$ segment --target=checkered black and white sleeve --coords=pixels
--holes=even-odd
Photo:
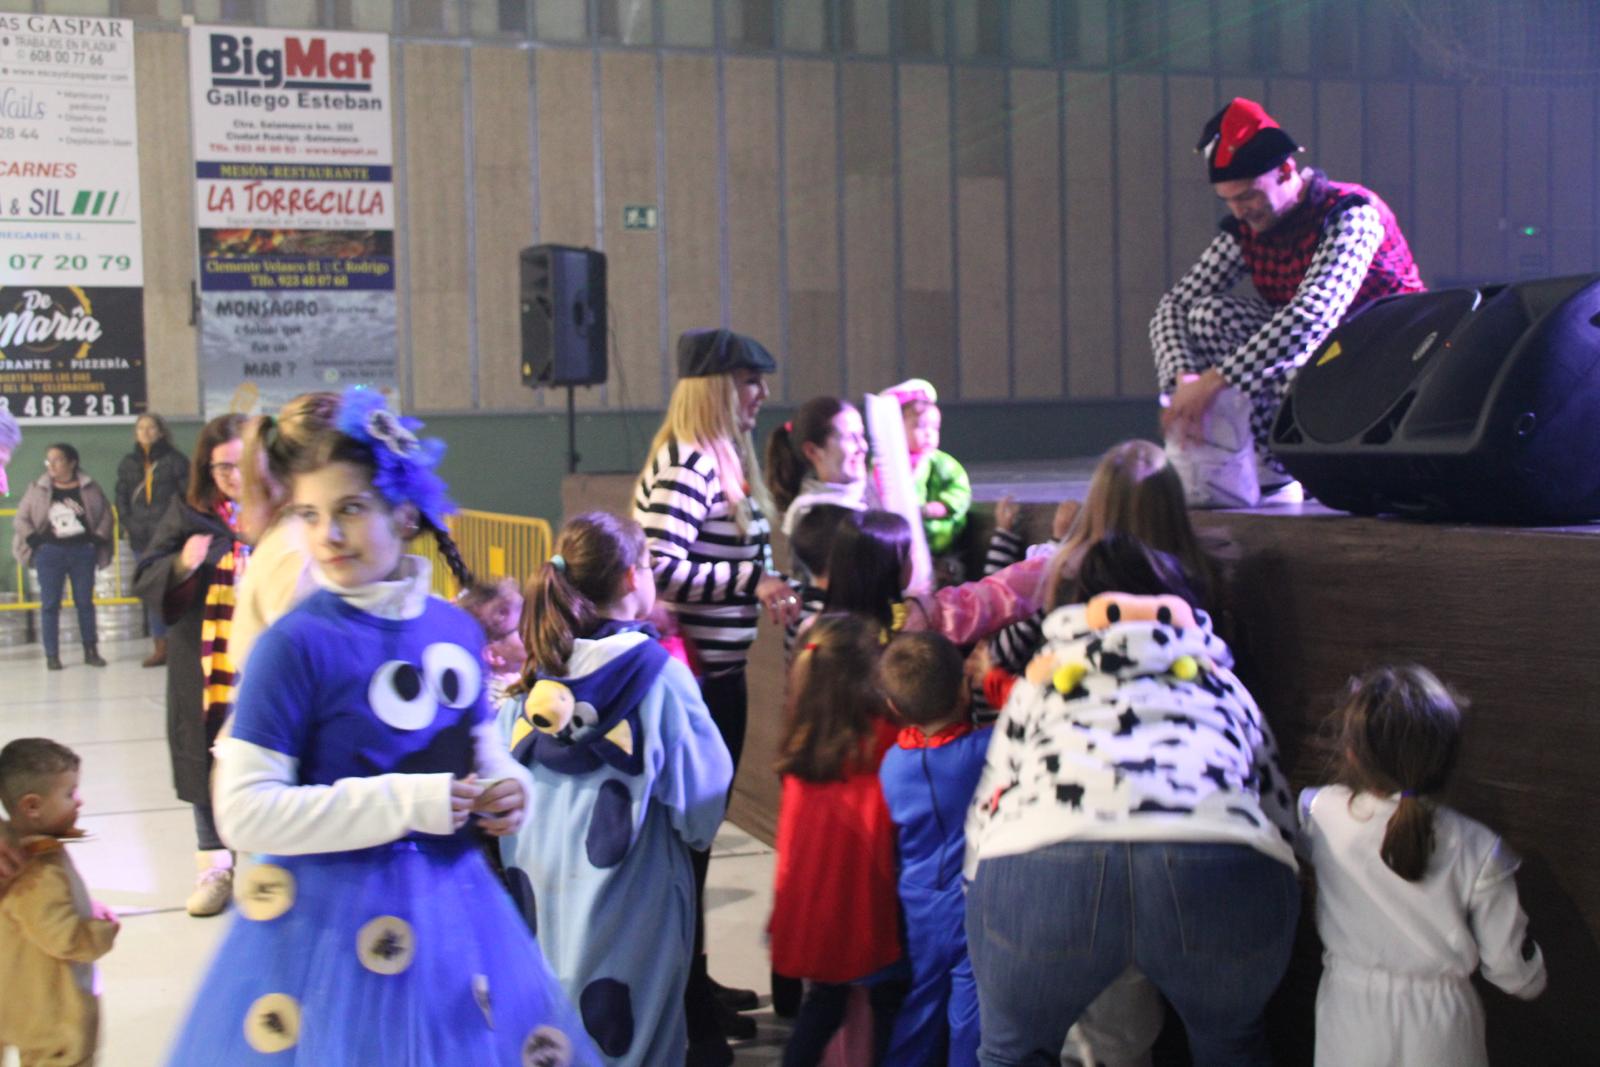
[[[1189,308],[1198,297],[1229,291],[1244,272],[1245,266],[1238,243],[1232,235],[1224,232],[1218,234],[1175,286],[1162,296],[1150,324],[1149,331],[1161,391],[1168,394],[1175,389],[1181,374],[1201,371],[1189,349],[1186,326]]]
[[[1283,390],[1293,374],[1341,321],[1359,290],[1385,234],[1377,210],[1367,203],[1349,208],[1330,219],[1305,276],[1291,301],[1279,309],[1248,341],[1223,360],[1220,370],[1231,385],[1253,395]]]

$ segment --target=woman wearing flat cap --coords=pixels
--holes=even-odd
[[[773,513],[750,436],[768,391],[763,376],[777,369],[772,356],[759,342],[730,330],[688,330],[678,341],[679,379],[671,395],[665,420],[654,438],[634,496],[634,517],[646,531],[660,600],[673,614],[700,670],[702,695],[738,769],[747,720],[746,662],[763,607],[780,624],[798,614],[799,602],[785,579],[772,570],[768,516]],[[756,1006],[754,992],[721,988],[708,977],[705,963],[703,903],[696,929],[695,957],[686,994],[692,1065],[732,1062],[723,1036],[753,1036],[754,1024],[731,1010]],[[695,854],[697,890],[702,897],[709,854]]]

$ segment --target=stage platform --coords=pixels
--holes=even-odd
[[[1600,804],[1595,783],[1600,762],[1600,659],[1600,526],[1543,529],[1468,526],[1353,517],[1309,503],[1239,511],[1197,512],[1196,527],[1222,547],[1227,560],[1223,613],[1234,635],[1238,669],[1274,728],[1288,772],[1297,787],[1325,782],[1330,754],[1323,722],[1349,677],[1372,665],[1412,661],[1429,666],[1471,700],[1467,733],[1447,802],[1498,830],[1525,861],[1518,878],[1523,900],[1550,967],[1550,988],[1538,1002],[1520,1003],[1484,986],[1494,1064],[1600,1064],[1600,865]],[[732,808],[739,825],[770,841],[775,822],[779,783],[770,768],[782,716],[782,634],[764,624],[750,666],[750,728]],[[1008,491],[1024,502],[1024,525],[1036,539],[1046,534],[1052,510],[1061,499],[1082,499],[1094,460],[973,467],[976,543],[982,543],[993,502]],[[1280,1063],[1309,1064],[1312,1007],[1321,954],[1310,925],[1314,897],[1308,892],[1301,943],[1270,1022]],[[633,477],[592,475],[570,478],[563,494],[567,515],[586,508],[625,508]]]

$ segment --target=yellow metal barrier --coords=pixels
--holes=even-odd
[[[133,605],[141,602],[136,598],[126,595],[122,581],[122,557],[124,550],[124,542],[120,535],[120,519],[113,505],[113,558],[109,567],[113,585],[113,597],[96,596],[93,603],[98,606],[117,605]],[[0,603],[0,611],[26,611],[40,608],[40,602],[23,599],[26,594],[26,576],[24,567],[14,560],[16,602]],[[0,519],[7,520],[3,543],[0,547],[0,551],[10,553],[12,524],[16,513],[14,509],[0,509]],[[63,606],[73,606],[69,583],[63,597]]]
[[[482,581],[510,577],[522,584],[549,558],[553,546],[550,523],[543,519],[468,510],[464,510],[449,519],[450,532],[470,570]],[[441,596],[453,598],[460,589],[438,549],[436,539],[424,534],[412,544],[411,551],[430,559],[433,565],[433,589]]]

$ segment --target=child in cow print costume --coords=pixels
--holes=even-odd
[[[1251,697],[1230,670],[1231,656],[1188,591],[1176,559],[1117,535],[1090,546],[1078,571],[1074,598],[1044,621],[1045,647],[1014,687],[998,722],[967,824],[968,940],[981,1003],[982,1062],[1040,1062],[1060,1050],[1070,1024],[1129,966],[1136,966],[1164,993],[1185,1022],[1196,1065],[1269,1063],[1260,1013],[1286,968],[1300,902],[1292,842],[1293,808],[1269,728]]]

